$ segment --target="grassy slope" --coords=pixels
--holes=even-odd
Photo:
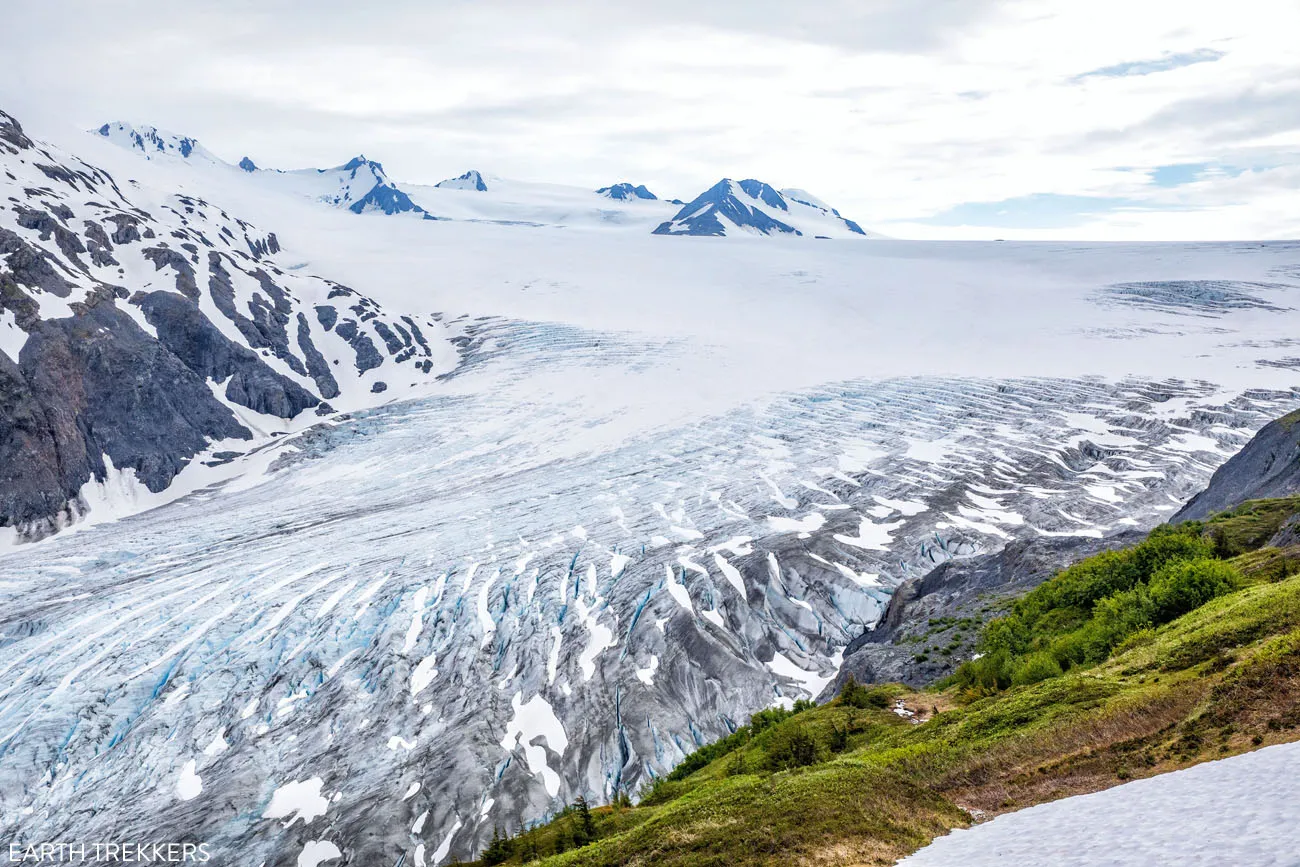
[[[988,815],[1083,792],[1300,737],[1300,574],[1300,548],[1257,550],[1283,520],[1300,509],[1300,499],[1255,502],[1206,523],[1206,534],[1222,533],[1248,585],[1130,642],[1101,664],[961,705],[954,689],[916,692],[897,686],[881,688],[879,695],[902,700],[925,721],[917,725],[886,708],[853,708],[838,702],[809,710],[767,731],[680,781],[662,784],[636,808],[594,810],[598,842],[540,860],[543,865],[821,865],[888,864],[977,815]],[[814,734],[821,760],[809,767],[776,772],[766,770],[768,748],[794,726]],[[571,817],[529,831],[526,852],[554,853],[556,835],[571,835]],[[849,731],[848,743],[834,753],[835,731]]]

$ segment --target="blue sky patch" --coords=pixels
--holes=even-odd
[[[1167,54],[1160,58],[1126,62],[1096,69],[1074,76],[1071,80],[1076,82],[1095,77],[1111,78],[1150,75],[1197,64],[1216,61],[1225,56],[1224,52],[1203,47],[1194,51]]]
[[[1212,164],[1203,162],[1201,163],[1184,163],[1159,166],[1150,171],[1151,184],[1161,187],[1174,187],[1195,182]]]

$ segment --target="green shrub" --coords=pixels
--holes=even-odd
[[[1003,647],[963,663],[954,674],[952,680],[962,687],[975,690],[982,693],[991,693],[1005,689],[1012,685],[1013,666],[1011,653]]]
[[[1016,665],[1012,678],[1012,685],[1028,685],[1062,675],[1063,671],[1061,666],[1050,653],[1041,651],[1027,655]]]
[[[883,709],[889,706],[890,698],[888,690],[881,687],[867,687],[857,683],[855,679],[851,674],[846,680],[840,692],[841,702],[846,705],[862,709],[872,708]]]
[[[1203,538],[1200,524],[1157,527],[1145,540],[1129,549],[1099,553],[1067,568],[1014,603],[1009,614],[991,621],[983,630],[978,643],[982,656],[959,667],[952,680],[976,696],[1055,677],[1074,666],[1088,665],[1103,661],[1130,636],[1175,618],[1237,585],[1236,570],[1213,558],[1214,544]]]
[[[1223,561],[1205,558],[1167,564],[1151,579],[1150,590],[1151,599],[1160,622],[1168,622],[1199,607],[1212,599],[1230,592],[1240,581],[1240,575],[1234,567]]]
[[[784,770],[811,765],[819,761],[819,751],[816,739],[803,725],[788,725],[773,731],[767,742],[766,747],[768,768],[773,771]]]

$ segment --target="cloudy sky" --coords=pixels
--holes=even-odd
[[[135,0],[4,0],[0,108],[50,124],[98,125],[108,119],[147,123],[196,137],[219,156],[281,168],[338,165],[359,152],[380,160],[396,181],[431,183],[469,168],[513,178],[598,186],[626,178],[663,195],[690,198],[724,175],[806,188],[865,225],[900,237],[1150,239],[1296,238],[1300,233],[1300,5],[1291,0],[661,0],[646,2],[471,0],[214,0],[202,4]]]

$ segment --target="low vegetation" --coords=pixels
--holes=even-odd
[[[635,807],[624,792],[609,806],[593,808],[581,800],[550,821],[515,836],[499,835],[481,862],[582,867],[889,864],[941,834],[981,817],[1300,737],[1300,548],[1267,548],[1266,543],[1287,518],[1300,512],[1300,498],[1252,503],[1203,523],[1159,528],[1134,548],[1097,555],[1064,571],[1015,603],[1004,616],[987,624],[977,639],[982,656],[963,665],[949,681],[921,693],[899,685],[846,684],[836,701],[762,711],[734,733],[697,751],[645,791]]]

